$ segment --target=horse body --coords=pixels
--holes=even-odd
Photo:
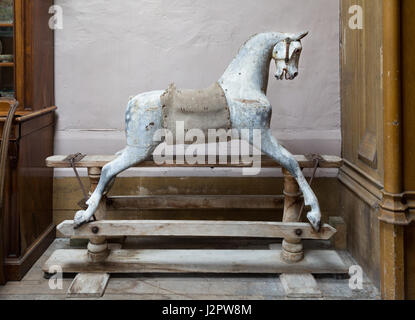
[[[245,129],[261,129],[261,145],[256,147],[277,161],[295,177],[304,195],[305,204],[312,207],[307,216],[314,229],[319,230],[321,215],[319,205],[316,197],[306,181],[298,164],[290,153],[280,145],[271,133],[270,126],[272,107],[266,96],[270,62],[273,57],[276,61],[277,67],[276,79],[282,79],[285,73],[285,79],[294,79],[298,73],[298,62],[301,51],[301,45],[300,41],[306,34],[263,33],[252,37],[241,48],[218,82],[224,92],[228,106],[232,129],[240,130]],[[129,101],[125,115],[127,144],[126,148],[122,150],[117,158],[103,167],[99,184],[87,202],[89,208],[85,211],[78,211],[74,219],[74,227],[78,227],[90,220],[96,210],[107,185],[116,175],[137,163],[145,160],[154,150],[160,142],[154,141],[154,137],[157,131],[163,128],[163,116],[161,98],[164,91],[153,91],[140,94]],[[250,138],[250,144],[255,142]]]

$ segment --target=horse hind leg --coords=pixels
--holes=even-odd
[[[111,182],[118,174],[132,166],[145,160],[159,143],[153,140],[156,131],[161,128],[162,113],[161,112],[161,106],[159,101],[161,92],[149,92],[138,96],[129,102],[126,113],[126,123],[127,147],[119,152],[119,156],[114,160],[103,167],[98,185],[87,202],[88,208],[84,211],[82,210],[77,212],[74,219],[74,227],[76,228],[89,221],[97,209],[103,195],[111,187]]]

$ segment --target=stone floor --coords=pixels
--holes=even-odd
[[[101,299],[127,300],[170,299],[186,300],[187,299],[226,300],[267,299],[287,299],[278,275],[207,275],[203,274],[191,275],[163,275],[157,274],[145,275],[135,274],[133,275],[112,275],[104,295]],[[9,282],[4,286],[0,286],[0,300],[25,299],[35,300],[52,299],[68,299],[66,293],[75,275],[67,275],[63,280],[62,289],[53,290],[49,288],[49,281],[43,278],[42,265],[55,250],[70,247],[70,242],[66,239],[56,239],[49,248],[20,282]],[[140,248],[184,248],[203,247],[228,249],[229,248],[263,248],[270,244],[260,240],[251,240],[247,241],[235,240],[231,241],[184,239],[174,240],[150,239],[152,240],[134,239],[126,242],[124,247],[137,247],[138,243]],[[323,295],[323,299],[381,299],[378,289],[364,276],[363,290],[350,290],[349,285],[349,278],[327,275],[316,277],[319,288]],[[352,258],[345,252],[340,252],[341,257],[349,264],[354,264]],[[319,247],[328,246],[323,242]],[[78,246],[84,244],[78,242]]]

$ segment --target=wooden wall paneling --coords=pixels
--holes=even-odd
[[[341,85],[343,156],[346,160],[355,165],[378,181],[383,182],[383,129],[381,62],[382,25],[381,21],[382,17],[381,0],[366,1],[342,0],[341,5]],[[362,30],[352,30],[349,26],[349,8],[353,5],[359,5],[363,8],[364,18],[364,25]],[[367,154],[375,154],[375,161],[368,163]]]
[[[341,189],[341,209],[344,213],[343,218],[347,226],[347,249],[361,267],[376,286],[380,287],[380,263],[379,222],[376,215],[377,211],[376,205],[371,206],[367,203],[369,199],[363,200],[354,193],[357,186],[353,186],[353,191],[350,187],[343,186]],[[370,194],[365,195],[371,198],[374,203],[378,202],[377,198]],[[356,191],[364,194],[364,189]]]
[[[382,86],[382,60],[381,56],[382,38],[382,0],[341,0],[340,26],[341,30],[340,50],[341,82],[342,132],[342,153],[345,163],[340,172],[339,178],[343,185],[341,201],[342,213],[348,229],[348,248],[358,262],[366,271],[374,283],[380,286],[380,270],[379,266],[380,252],[379,224],[377,220],[377,208],[382,196],[383,182],[383,109]],[[354,5],[360,5],[363,10],[363,29],[350,29],[349,24],[350,17],[349,8]]]
[[[408,299],[415,300],[415,224],[413,223],[405,229],[405,234],[405,266],[404,264],[405,272],[405,297]]]
[[[375,278],[379,267],[382,294],[385,299],[415,298],[411,281],[415,281],[415,273],[411,267],[415,264],[415,245],[412,240],[414,228],[410,223],[414,218],[413,211],[415,200],[415,170],[413,166],[415,159],[415,152],[411,143],[415,137],[414,89],[415,79],[413,52],[413,45],[415,2],[408,0],[390,0],[358,1],[342,0],[341,5],[341,83],[343,155],[346,165],[341,169],[340,180],[355,196],[346,191],[342,198],[343,211],[349,230],[360,229],[359,233],[349,232],[348,244],[357,261],[363,264]],[[361,5],[364,13],[364,25],[362,30],[349,29],[350,5]],[[368,224],[365,215],[375,215],[381,220],[378,224],[374,223]],[[379,258],[380,267],[376,266],[376,261],[364,256],[364,247],[372,256]],[[375,247],[376,238],[367,238],[364,233],[379,236],[379,247]]]
[[[365,11],[364,42],[366,45],[364,49],[366,58],[364,73],[366,90],[364,109],[366,114],[364,118],[364,132],[360,139],[359,147],[363,147],[363,151],[370,149],[375,150],[373,163],[362,163],[362,168],[367,164],[370,168],[367,172],[375,179],[380,182],[383,182],[383,111],[382,78],[382,59],[381,55],[382,41],[382,25],[380,22],[382,15],[382,8],[380,1],[365,1]],[[371,137],[369,143],[365,149],[365,137]],[[364,162],[359,156],[363,153],[358,148],[358,159]]]
[[[414,39],[415,31],[415,23],[414,19],[415,13],[415,1],[407,0],[403,0],[401,9],[402,29],[402,82],[403,122],[403,184],[407,196],[406,200],[408,203],[409,211],[413,216],[415,212],[415,149],[413,145],[415,138],[415,63],[414,55],[415,43]],[[413,223],[405,229],[405,292],[406,298],[415,300],[415,223]]]
[[[381,284],[381,288],[382,298],[388,300],[401,300],[405,298],[405,242],[404,244],[405,227],[380,221],[380,238],[381,247],[380,252]]]

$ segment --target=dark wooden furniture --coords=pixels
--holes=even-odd
[[[3,253],[1,259],[3,266],[0,271],[0,282],[11,280],[20,280],[49,245],[55,236],[52,212],[53,176],[52,170],[45,167],[44,159],[53,154],[53,142],[55,117],[54,94],[54,35],[48,24],[50,18],[49,7],[53,4],[53,0],[38,0],[34,1],[18,0],[5,0],[0,4],[0,38],[4,54],[12,55],[12,58],[0,63],[0,136],[10,107],[10,99],[16,99],[19,103],[19,107],[15,115],[9,145],[2,227],[0,237]]]

